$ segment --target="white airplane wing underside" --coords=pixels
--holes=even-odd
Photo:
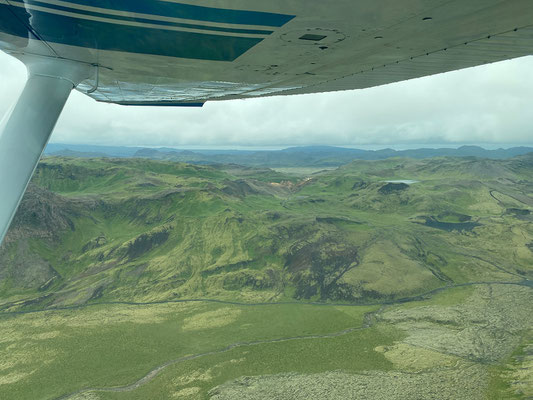
[[[100,101],[127,104],[200,104],[206,101],[321,92],[364,88],[533,54],[533,2],[526,0],[416,0],[397,1],[393,0],[337,0],[333,2],[312,0],[272,1],[227,0],[223,1],[170,1],[154,0],[135,2],[126,0],[26,1],[0,0],[1,5],[31,28],[33,35],[10,38],[9,32],[0,34],[8,44],[26,40],[24,44],[6,49],[15,56],[28,51],[79,61],[98,66],[90,78],[80,84],[77,89]]]

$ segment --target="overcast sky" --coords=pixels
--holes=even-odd
[[[364,90],[322,94],[206,103],[203,108],[150,108],[128,107],[97,103],[88,97],[76,92],[70,97],[50,142],[61,143],[142,146],[166,146],[188,148],[213,148],[222,146],[228,148],[278,148],[296,145],[331,145],[370,148],[394,147],[401,148],[447,145],[480,144],[489,147],[520,145],[533,145],[533,56]],[[0,52],[0,114],[4,114],[16,99],[26,81],[25,69],[19,62]]]

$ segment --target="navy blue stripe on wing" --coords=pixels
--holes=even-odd
[[[52,44],[57,43],[81,47],[132,53],[148,54],[193,59],[219,61],[233,61],[264,39],[256,38],[217,35],[131,26],[81,19],[31,10],[31,25],[43,40]],[[21,18],[27,17],[27,11],[18,7],[12,7],[11,11]],[[8,27],[9,33],[19,36],[27,36],[27,32],[17,31]],[[0,18],[4,18],[0,13]]]
[[[156,0],[70,0],[71,3],[114,10],[155,15],[200,21],[222,23],[245,25],[251,25],[277,27],[281,27],[294,18],[292,15],[244,10],[237,10],[218,8],[200,6]]]
[[[0,32],[6,33],[15,36],[25,38],[29,38],[30,32],[28,29],[30,15],[25,11],[16,13],[12,12],[15,11],[9,6],[0,4]]]
[[[32,0],[27,0],[26,3],[59,11],[69,12],[73,12],[84,15],[103,18],[110,18],[123,21],[154,24],[157,25],[178,27],[222,32],[242,34],[248,34],[269,35],[274,32],[271,30],[244,29],[236,28],[229,28],[185,23],[183,23],[149,19],[144,18],[123,16],[112,15],[84,10],[74,9],[69,7],[54,5]]]

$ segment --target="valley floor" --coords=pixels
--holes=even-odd
[[[496,283],[474,285],[447,289],[421,300],[378,306],[282,304],[239,305],[196,301],[192,302],[136,305],[97,305],[68,310],[40,311],[17,314],[0,314],[1,350],[0,371],[11,371],[0,375],[0,398],[39,399],[303,399],[313,398],[334,399],[515,399],[532,397],[533,353],[531,346],[533,319],[533,290],[525,285]]]

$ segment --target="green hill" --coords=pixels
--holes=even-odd
[[[287,176],[268,169],[254,169],[232,165],[211,167],[136,159],[86,159],[46,158],[39,166],[0,254],[1,295],[4,309],[58,307],[102,301],[159,301],[172,299],[207,298],[241,301],[326,301],[352,303],[373,303],[417,296],[447,285],[480,281],[533,279],[532,252],[533,189],[529,178],[533,173],[533,157],[523,156],[508,160],[456,159],[357,161],[334,170],[303,176]],[[412,184],[386,182],[404,179],[415,180]]]

